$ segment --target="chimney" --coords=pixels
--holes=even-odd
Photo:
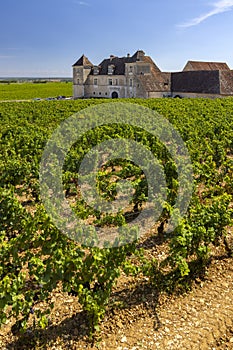
[[[130,53],[128,53],[127,55],[128,59],[130,57]]]
[[[144,55],[145,57],[145,52],[142,50],[138,50],[137,53],[137,60],[139,61],[143,61]]]
[[[111,61],[116,57],[114,55],[110,55],[110,61]]]

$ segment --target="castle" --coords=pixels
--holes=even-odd
[[[150,57],[145,55],[142,50],[138,50],[134,55],[127,54],[127,57],[119,57],[112,55],[108,58],[103,60],[99,65],[93,65],[89,59],[83,54],[73,66],[73,98],[132,98],[130,97],[141,98],[172,97],[212,97],[210,98],[229,96],[233,96],[233,72],[226,63],[218,62],[210,62],[188,61],[182,72],[162,72]]]

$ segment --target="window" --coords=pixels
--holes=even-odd
[[[133,66],[130,66],[129,68],[129,72],[133,72]]]
[[[109,85],[113,85],[113,80],[111,79],[108,80]]]
[[[101,92],[99,92],[99,95],[101,95]]]
[[[96,78],[94,78],[94,85],[98,85],[98,79]]]
[[[93,74],[96,75],[100,74],[99,73],[99,67],[98,66],[94,66],[93,70]]]
[[[95,92],[92,93],[95,95]]]
[[[134,86],[133,85],[133,80],[131,78],[129,83],[130,87]]]
[[[80,84],[80,79],[77,79],[77,84]]]
[[[118,80],[117,78],[115,84],[118,85]]]
[[[116,66],[112,65],[109,65],[108,68],[108,74],[111,75],[114,73],[114,67]]]

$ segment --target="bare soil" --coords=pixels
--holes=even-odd
[[[232,259],[227,256],[223,249],[219,247],[214,252],[210,265],[204,278],[196,278],[190,290],[184,294],[170,295],[160,292],[150,285],[148,279],[142,276],[135,278],[130,278],[123,275],[120,279],[112,295],[109,309],[101,326],[101,331],[93,346],[88,337],[88,328],[86,316],[76,298],[63,293],[58,289],[54,291],[52,296],[55,306],[50,316],[50,323],[46,330],[39,330],[32,327],[23,335],[12,334],[11,327],[14,320],[10,320],[0,331],[0,350],[45,349],[52,350],[67,349],[138,350],[143,349],[151,350],[160,349],[164,350],[187,349],[199,350],[233,349],[233,270]],[[41,304],[41,308],[46,306]]]

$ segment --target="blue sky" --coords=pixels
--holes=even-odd
[[[71,65],[84,53],[96,65],[111,54],[122,57],[128,53],[132,54],[139,49],[143,49],[147,55],[151,56],[162,71],[177,71],[182,70],[187,60],[224,61],[233,69],[233,47],[232,43],[233,23],[233,0],[166,0],[119,0],[115,1],[105,0],[9,0],[1,2],[0,41],[0,77],[16,76],[72,76]]]

